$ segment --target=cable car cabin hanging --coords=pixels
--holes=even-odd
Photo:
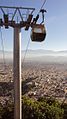
[[[37,42],[41,42],[45,40],[46,34],[46,30],[44,24],[35,24],[37,25],[33,25],[31,32],[31,40]]]

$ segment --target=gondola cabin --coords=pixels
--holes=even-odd
[[[41,42],[45,40],[46,34],[46,30],[44,25],[42,24],[37,24],[39,25],[35,25],[32,27],[31,34],[31,40],[37,42]]]

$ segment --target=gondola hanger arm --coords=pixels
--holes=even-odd
[[[44,13],[48,12],[44,9],[41,9],[40,11],[42,14],[42,20],[41,24],[44,23]]]

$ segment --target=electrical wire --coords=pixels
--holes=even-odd
[[[4,47],[4,43],[2,34],[1,27],[0,28],[1,40],[2,49],[3,59],[3,64],[4,68],[6,68],[5,55]]]
[[[23,67],[26,56],[28,49],[30,41],[30,38],[29,38],[26,48],[25,52],[22,63],[22,67]]]

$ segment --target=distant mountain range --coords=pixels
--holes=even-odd
[[[31,60],[34,61],[32,60],[36,61],[34,60],[38,61],[42,61],[45,62],[43,61],[51,62],[55,61],[55,62],[59,61],[60,62],[67,62],[67,50],[63,51],[59,51],[45,50],[39,49],[37,50],[28,50],[25,57],[25,60],[29,60],[27,61]],[[13,58],[13,52],[11,51],[5,51],[4,53],[5,55],[5,59],[12,60]],[[21,53],[22,60],[23,60],[25,53],[24,49]],[[3,53],[1,50],[0,53],[0,59],[3,59]]]
[[[47,56],[45,55],[54,56],[67,56],[67,50],[63,51],[58,51],[46,50],[39,49],[37,50],[29,50],[27,51],[27,55],[38,56],[45,56],[43,55]],[[22,51],[23,54],[25,51]]]

